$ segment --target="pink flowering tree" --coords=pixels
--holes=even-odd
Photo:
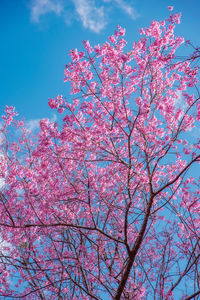
[[[7,107],[1,123],[0,176],[3,183],[0,192],[0,235],[3,243],[0,249],[0,295],[8,298],[41,299],[191,299],[200,294],[200,198],[200,184],[198,176],[198,169],[200,161],[200,138],[193,133],[200,120],[200,98],[198,90],[198,69],[192,66],[192,58],[182,62],[176,58],[175,53],[178,47],[184,43],[184,38],[174,36],[175,25],[180,22],[180,14],[171,14],[167,20],[159,22],[153,21],[149,28],[141,29],[141,39],[129,47],[123,37],[126,31],[119,26],[114,34],[102,45],[90,46],[89,42],[84,42],[84,51],[74,50],[70,51],[71,61],[65,68],[65,81],[71,84],[71,99],[60,96],[49,100],[49,106],[63,115],[62,122],[51,122],[47,119],[41,120],[39,132],[33,138],[22,121],[16,119],[14,107]]]

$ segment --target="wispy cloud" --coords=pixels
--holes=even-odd
[[[182,109],[184,112],[187,107],[187,103],[186,105],[185,99],[182,94],[182,91],[178,91],[177,94],[177,98],[175,100],[175,107],[178,108]]]
[[[33,0],[31,3],[31,21],[35,22],[39,22],[41,14],[42,15],[44,15],[51,12],[55,13],[56,15],[60,15],[63,9],[63,7],[60,1],[54,0]]]
[[[0,177],[0,192],[2,190],[5,185],[5,179]]]
[[[41,119],[30,119],[32,120],[28,120],[25,125],[26,125],[26,127],[29,131],[33,133],[40,128],[40,123]],[[51,118],[48,120],[51,122],[55,122],[57,119],[57,117],[54,113]]]
[[[1,178],[0,179],[0,190],[2,190],[5,185],[5,179]]]
[[[1,234],[0,236],[0,252],[2,256],[2,254],[4,255],[8,255],[10,251],[12,248],[11,244],[9,243],[1,237]]]
[[[35,132],[34,131],[39,129],[40,123],[40,119],[34,119],[27,121],[26,124],[27,129],[31,132]]]
[[[139,16],[139,15],[133,7],[126,2],[122,0],[114,0],[114,2],[116,2],[123,11],[127,14],[134,20],[138,18]]]
[[[97,33],[101,31],[106,25],[106,18],[104,8],[103,6],[97,7],[94,0],[73,0],[77,14],[78,14],[82,23],[84,27],[89,29],[92,31]]]
[[[31,8],[31,21],[35,22],[39,22],[41,16],[52,12],[64,19],[67,25],[71,25],[73,19],[81,21],[83,27],[97,33],[101,32],[106,26],[111,18],[111,14],[114,9],[119,9],[122,11],[134,20],[139,16],[135,9],[128,0],[83,0],[32,0],[30,8]]]
[[[3,153],[0,152],[0,191],[2,190],[5,185],[5,179],[3,175],[2,177],[2,173],[3,173],[5,172],[1,169],[4,169],[5,162],[5,158],[3,154]]]

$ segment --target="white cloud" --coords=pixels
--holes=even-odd
[[[114,0],[125,13],[127,14],[134,20],[139,17],[139,15],[133,7],[125,2],[126,1],[120,0]]]
[[[182,91],[179,91],[178,89],[177,94],[178,98],[175,99],[175,107],[178,108],[182,109],[184,112],[187,107],[187,105],[184,98],[182,94]]]
[[[5,179],[4,178],[0,178],[0,192],[2,190],[5,185]]]
[[[39,129],[40,121],[40,119],[33,119],[28,121],[27,120],[26,125],[27,129],[32,132],[38,129]]]
[[[12,248],[11,244],[6,241],[7,240],[2,239],[1,234],[0,237],[0,251],[1,255],[8,255],[10,251],[7,249],[11,249]]]
[[[41,119],[30,119],[32,120],[28,120],[25,125],[26,125],[26,128],[31,132],[33,132],[39,129],[40,127],[40,123]],[[50,122],[55,122],[57,119],[57,117],[54,113],[53,115],[50,119],[49,118]]]
[[[89,29],[97,33],[101,31],[106,25],[107,22],[106,21],[105,11],[103,6],[99,7],[97,7],[94,0],[73,0],[77,14],[78,14],[82,23],[84,27]]]
[[[4,175],[2,178],[2,171],[4,174],[5,159],[5,155],[4,157],[3,153],[0,152],[0,191],[2,190],[5,185],[5,180]]]
[[[2,190],[5,184],[5,180],[4,177],[1,176],[2,169],[1,168],[3,168],[4,170],[3,164],[4,166],[5,160],[4,156],[2,152],[0,152],[0,192]],[[3,145],[4,141],[4,137],[2,133],[0,133],[0,146]],[[0,129],[2,128],[2,124],[0,122]]]
[[[35,22],[39,22],[40,16],[43,15],[44,15],[50,12],[54,12],[56,15],[60,15],[63,9],[63,7],[60,1],[56,0],[33,0],[31,4],[31,21]]]
[[[29,0],[32,1],[30,6],[31,10],[31,21],[35,22],[39,22],[41,16],[46,14],[52,12],[64,18],[65,22],[68,26],[71,25],[73,20],[76,19],[80,20],[84,28],[88,29],[96,33],[98,33],[104,29],[107,25],[108,21],[111,17],[112,10],[118,8],[134,20],[139,16],[135,9],[133,7],[128,0],[66,0]]]

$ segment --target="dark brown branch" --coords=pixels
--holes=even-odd
[[[200,290],[196,292],[190,296],[184,299],[185,300],[189,300],[194,298],[198,295],[200,294]]]

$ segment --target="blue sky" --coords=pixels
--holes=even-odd
[[[0,112],[2,112],[6,104],[15,106],[20,116],[29,121],[48,117],[53,118],[53,112],[47,105],[49,97],[54,97],[58,94],[62,94],[67,97],[69,92],[68,86],[63,83],[63,73],[65,64],[69,62],[69,58],[68,53],[70,49],[76,48],[81,49],[82,45],[82,40],[90,40],[91,44],[102,43],[112,34],[118,24],[127,29],[126,39],[131,43],[139,38],[138,28],[148,26],[152,19],[162,20],[168,15],[168,5],[174,5],[174,12],[182,12],[182,21],[176,30],[177,34],[182,35],[187,39],[189,39],[196,45],[200,45],[200,38],[199,34],[200,22],[199,14],[200,8],[200,0],[194,0],[188,1],[184,0],[171,1],[165,0],[32,0],[0,0],[0,36],[1,40],[0,53],[1,64],[0,81]]]

